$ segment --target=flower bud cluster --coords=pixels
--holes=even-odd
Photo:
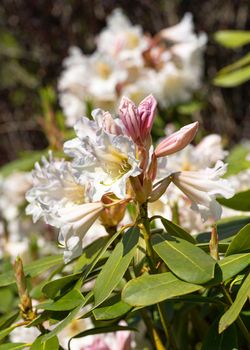
[[[59,241],[65,248],[65,262],[81,255],[83,240],[87,232],[98,218],[110,234],[123,218],[127,203],[131,201],[140,205],[158,200],[166,191],[171,182],[177,186],[192,202],[192,208],[200,212],[204,219],[211,215],[216,219],[220,218],[221,211],[220,206],[215,200],[217,195],[228,198],[233,195],[233,191],[226,180],[219,178],[224,174],[226,167],[221,161],[212,169],[206,169],[202,171],[183,171],[171,172],[167,167],[166,157],[180,151],[188,145],[194,138],[198,129],[198,122],[187,125],[164,139],[154,148],[150,134],[156,113],[157,103],[153,95],[148,95],[137,107],[134,102],[127,98],[123,97],[120,104],[118,118],[113,118],[109,112],[98,109],[92,112],[93,121],[83,116],[75,125],[76,138],[65,142],[64,151],[73,161],[55,160],[51,154],[49,161],[43,159],[43,165],[36,164],[36,168],[33,173],[34,186],[27,194],[27,199],[30,203],[27,209],[27,213],[32,214],[35,221],[43,216],[46,222],[60,229]]]

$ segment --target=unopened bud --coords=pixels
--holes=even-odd
[[[183,127],[178,131],[167,137],[156,147],[155,153],[156,157],[163,157],[177,152],[181,150],[187,146],[193,139],[195,136],[198,129],[199,124],[198,122],[194,122]]]

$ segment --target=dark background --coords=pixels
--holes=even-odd
[[[0,165],[17,158],[22,151],[45,148],[48,143],[39,123],[39,117],[42,113],[39,91],[42,87],[49,85],[56,88],[57,81],[62,69],[62,61],[71,45],[76,45],[82,48],[85,53],[92,53],[95,47],[94,37],[105,25],[105,20],[114,8],[121,7],[134,24],[140,24],[144,30],[153,34],[165,27],[176,24],[187,11],[191,12],[194,17],[196,31],[205,31],[208,35],[209,40],[205,56],[205,70],[204,87],[202,92],[207,102],[199,116],[206,131],[219,133],[226,137],[231,145],[243,139],[250,138],[250,86],[246,83],[236,88],[224,89],[217,88],[211,84],[211,80],[219,69],[241,57],[249,48],[233,50],[224,48],[215,43],[212,36],[217,30],[226,29],[249,29],[249,1],[239,0],[222,1],[218,0],[163,0],[159,1],[141,0],[137,1],[131,0],[118,1],[108,0],[71,0],[67,1],[59,0],[2,0],[0,4],[0,153]]]

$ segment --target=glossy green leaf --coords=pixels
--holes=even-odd
[[[234,350],[238,349],[237,332],[237,331],[234,325],[233,325],[224,332],[221,334],[218,333],[218,319],[216,319],[214,323],[210,326],[209,330],[203,342],[201,350]]]
[[[235,300],[233,303],[226,312],[221,318],[219,322],[219,333],[221,333],[227,328],[236,320],[240,313],[244,305],[248,298],[250,298],[250,274],[248,274],[248,275],[242,284],[238,292]]]
[[[68,293],[63,296],[54,302],[46,302],[38,305],[37,308],[40,309],[56,311],[66,311],[71,310],[83,303],[84,299],[83,295],[82,294],[79,290],[75,289],[73,289]]]
[[[43,293],[47,295],[49,298],[53,299],[60,291],[63,288],[69,284],[74,282],[83,274],[81,273],[77,273],[69,275],[68,275],[49,282],[42,288]]]
[[[248,254],[234,254],[226,257],[218,262],[219,265],[222,271],[222,280],[225,281],[231,278],[236,275],[244,269],[250,264],[250,253],[246,253]]]
[[[140,307],[154,304],[174,297],[188,294],[198,290],[202,289],[202,286],[192,284],[180,280],[176,277],[170,272],[163,273],[154,275],[148,275],[146,274],[130,281],[126,284],[122,292],[122,300],[128,304],[134,306]]]
[[[214,276],[215,261],[207,254],[202,250],[194,245],[180,238],[176,238],[169,235],[163,234],[157,234],[152,237],[153,248],[157,254],[161,257],[166,264],[170,270],[180,278],[187,282],[201,284],[205,283],[212,279]]]
[[[250,190],[246,191],[237,193],[231,198],[230,199],[220,198],[217,199],[220,204],[232,209],[242,211],[250,211]]]
[[[77,260],[74,267],[74,272],[78,272],[82,270],[84,266],[85,266],[91,263],[100,253],[105,245],[108,241],[109,237],[107,236],[103,237],[101,237],[85,248],[84,249],[82,254]]]
[[[41,336],[37,338],[30,348],[30,350],[58,350],[59,348],[59,342],[57,337],[55,336],[49,339],[44,342],[43,341],[43,337]]]
[[[44,342],[52,338],[60,332],[76,318],[79,313],[79,312],[84,305],[85,304],[83,301],[83,303],[70,312],[64,320],[57,325],[51,332],[42,336],[42,341]],[[86,302],[86,299],[85,300]]]
[[[164,218],[161,218],[162,223],[164,227],[169,234],[183,239],[191,243],[196,243],[196,240],[186,231],[182,228],[176,224]]]
[[[0,344],[0,350],[21,350],[27,348],[27,347],[26,343],[6,343],[4,344]]]
[[[96,320],[103,320],[114,319],[120,317],[125,314],[131,310],[131,306],[127,304],[123,301],[121,300],[120,295],[117,295],[113,296],[104,302],[102,306],[92,311]]]
[[[250,43],[250,31],[234,30],[222,30],[217,32],[216,32],[214,36],[215,40],[222,45],[229,48],[236,48],[247,44]]]
[[[242,228],[233,239],[228,248],[226,252],[226,256],[239,253],[243,253],[250,252],[250,224],[248,224]]]
[[[111,293],[118,284],[122,278],[128,267],[132,259],[136,249],[138,243],[140,232],[137,227],[134,227],[128,230],[127,230],[122,239],[116,246],[97,278],[94,288],[95,306],[100,305]]]
[[[229,73],[223,74],[219,74],[214,78],[213,82],[216,86],[225,87],[234,87],[244,83],[250,79],[250,65],[247,66]]]
[[[89,275],[93,270],[99,261],[103,258],[107,251],[107,250],[109,247],[118,237],[123,231],[123,229],[122,229],[118,231],[111,237],[110,238],[104,246],[102,250],[100,252],[94,259],[88,267],[84,273],[83,277],[86,278],[89,276]]]

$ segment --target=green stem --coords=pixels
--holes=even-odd
[[[152,274],[156,274],[157,270],[155,266],[155,255],[150,239],[150,221],[148,217],[147,204],[148,203],[143,203],[140,208],[141,225],[141,229],[145,240],[147,253],[150,267],[150,270]],[[163,303],[158,303],[157,306],[161,321],[166,337],[170,346],[172,350],[177,350],[177,346],[174,338],[171,332],[171,328],[169,323],[166,317],[165,312],[163,305]]]
[[[243,321],[239,315],[238,318],[237,317],[236,322],[238,326],[248,343],[249,345],[250,343],[250,335],[247,328],[246,327]],[[224,285],[222,284],[221,286],[223,294],[226,300],[228,305],[231,306],[233,304],[233,300],[232,300],[230,295]]]
[[[159,350],[165,350],[165,348],[162,343],[157,331],[153,324],[151,319],[148,314],[146,310],[142,309],[140,312],[144,321],[145,324],[148,330],[152,343],[154,343],[156,349]]]

